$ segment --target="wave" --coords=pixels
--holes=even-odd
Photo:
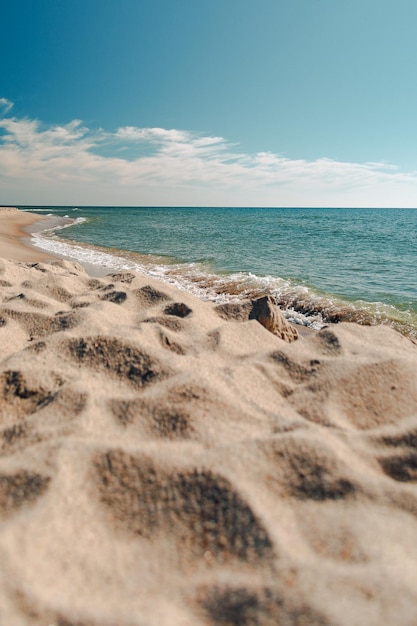
[[[50,215],[54,215],[50,212],[52,210],[49,208],[36,208],[38,207],[32,208],[28,207],[30,208],[25,207],[25,208],[21,210],[24,210],[25,212],[29,212],[40,213],[46,212]]]
[[[46,228],[37,233],[32,234],[33,239],[32,243],[35,245],[38,240],[43,239],[41,234],[48,233],[52,233],[56,231],[62,230],[88,221],[86,217],[70,218],[66,215],[59,219],[59,223],[55,224],[51,227]],[[44,248],[44,243],[43,245],[41,241],[37,247]],[[52,214],[48,214],[47,216],[56,217]],[[65,222],[63,221],[65,218]]]
[[[254,298],[268,294],[272,295],[289,321],[318,330],[329,323],[349,321],[365,325],[387,324],[417,342],[417,315],[410,311],[402,311],[393,306],[378,302],[367,302],[363,301],[349,302],[328,294],[320,294],[307,287],[276,276],[261,276],[245,272],[226,274],[216,274],[208,270],[203,263],[177,263],[163,257],[113,249],[72,241],[63,240],[56,236],[54,232],[85,222],[87,218],[79,216],[32,235],[32,244],[50,253],[70,258],[83,264],[98,266],[110,272],[132,270],[172,284],[178,288],[192,293],[201,299],[221,303],[237,301],[247,298]]]

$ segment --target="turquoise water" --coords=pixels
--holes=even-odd
[[[417,210],[403,209],[357,209],[213,208],[35,207],[19,207],[23,209],[67,218],[65,222],[77,221],[71,226],[37,237],[36,245],[77,259],[114,267],[132,267],[164,278],[213,299],[239,297],[269,291],[287,311],[287,316],[301,323],[313,326],[340,319],[354,319],[363,323],[387,322],[410,328],[417,328]]]

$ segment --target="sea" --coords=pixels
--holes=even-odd
[[[21,206],[18,208],[50,217],[44,224],[48,228],[32,233],[32,244],[39,248],[107,271],[134,270],[170,283],[203,299],[218,302],[234,301],[271,294],[288,319],[298,324],[318,329],[329,323],[353,321],[366,325],[386,324],[417,341],[417,209],[273,208],[148,207]]]

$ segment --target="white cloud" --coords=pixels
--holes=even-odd
[[[416,206],[417,192],[417,174],[400,171],[394,166],[383,163],[350,163],[323,158],[314,160],[292,159],[272,152],[244,153],[221,137],[205,135],[177,129],[122,127],[112,133],[103,130],[91,131],[78,120],[62,125],[45,128],[36,120],[2,117],[0,123],[0,204],[84,204],[147,205],[324,206]],[[135,154],[135,148],[140,156],[128,158],[120,155]],[[103,156],[104,147],[109,156]]]
[[[0,107],[3,111],[5,114],[9,112],[14,105],[14,103],[3,97],[4,98],[0,98]]]
[[[190,133],[173,129],[169,130],[161,128],[140,128],[129,126],[118,129],[115,135],[116,137],[124,140],[139,141],[145,141],[160,144],[160,143],[179,142],[179,143],[188,141],[190,138]]]

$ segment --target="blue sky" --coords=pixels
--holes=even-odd
[[[315,206],[417,206],[417,83],[415,79],[417,2],[412,0],[215,0],[15,0],[2,6],[0,70],[0,204],[69,204]]]

